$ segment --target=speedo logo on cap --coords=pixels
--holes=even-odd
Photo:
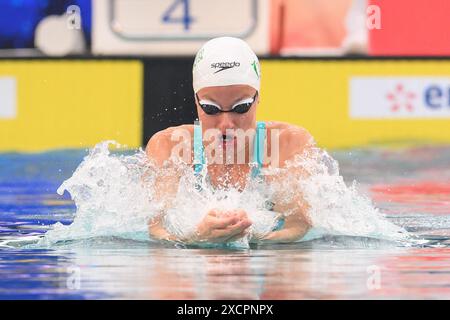
[[[211,64],[211,68],[216,69],[220,69],[216,71],[215,70],[214,74],[225,70],[240,66],[240,63],[235,61],[233,62],[221,62],[213,63]]]

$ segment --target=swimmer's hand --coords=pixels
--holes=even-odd
[[[244,210],[239,210],[223,211],[216,209],[214,209],[208,212],[208,213],[198,225],[196,234],[189,242],[193,243],[206,242],[220,243],[231,242],[246,236],[248,229],[252,224]]]

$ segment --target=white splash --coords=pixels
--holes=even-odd
[[[314,229],[302,240],[306,240],[325,234],[370,237],[397,241],[407,239],[407,232],[386,220],[367,197],[358,193],[355,182],[348,188],[339,174],[338,163],[324,151],[317,148],[289,163],[286,169],[271,169],[263,170],[264,175],[287,173],[291,170],[301,169],[304,174],[300,177],[289,173],[285,182],[268,185],[251,183],[241,192],[234,188],[213,190],[205,179],[198,182],[201,188],[196,188],[195,184],[196,178],[191,167],[180,162],[173,162],[181,176],[177,191],[170,208],[165,214],[164,223],[168,231],[179,236],[188,236],[209,210],[217,208],[223,210],[244,209],[252,222],[251,233],[260,235],[270,232],[276,223],[278,214],[267,210],[264,205],[274,194],[282,192],[286,202],[299,191],[310,206],[308,213]],[[40,242],[41,245],[51,245],[60,241],[86,239],[100,237],[117,237],[136,240],[151,240],[148,235],[148,221],[156,215],[163,204],[155,200],[155,182],[158,175],[166,174],[170,168],[156,169],[141,149],[131,155],[112,154],[108,148],[110,144],[119,145],[111,140],[99,144],[92,149],[70,178],[63,183],[58,190],[59,195],[68,191],[75,202],[77,210],[73,223],[66,226],[59,223],[53,225]],[[238,246],[248,247],[249,236],[238,242]]]
[[[306,179],[301,179],[294,182],[298,186],[310,208],[308,213],[315,229],[327,234],[377,238],[386,240],[401,241],[408,239],[408,234],[404,229],[389,222],[381,212],[376,208],[368,197],[358,192],[357,187],[357,182],[353,181],[350,187],[346,186],[343,178],[339,173],[338,163],[325,151],[318,148],[313,148],[308,153],[298,157],[287,166],[288,170],[295,168],[301,168],[306,174]]]
[[[152,176],[150,168],[147,164],[145,153],[141,150],[130,156],[111,154],[108,148],[110,144],[120,146],[113,141],[106,141],[95,146],[85,158],[70,178],[63,183],[57,191],[61,196],[65,190],[69,192],[76,205],[76,215],[73,223],[67,226],[58,223],[52,226],[51,230],[46,233],[41,243],[51,244],[59,241],[85,239],[104,236],[115,236],[139,240],[148,239],[147,228],[147,222],[152,213],[156,211],[152,201]]]

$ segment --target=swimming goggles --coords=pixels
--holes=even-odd
[[[205,113],[209,115],[215,115],[219,113],[224,113],[231,112],[239,114],[243,114],[248,112],[256,100],[257,96],[258,96],[258,92],[256,92],[254,96],[251,98],[249,98],[239,102],[232,107],[231,110],[225,111],[227,110],[222,110],[221,107],[217,105],[213,102],[200,100],[197,94],[196,95],[197,100],[200,106]]]

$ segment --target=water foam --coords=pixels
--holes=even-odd
[[[76,205],[76,215],[72,224],[68,225],[57,223],[47,232],[41,243],[51,244],[59,241],[85,239],[106,236],[115,236],[139,240],[148,239],[147,230],[147,222],[151,214],[156,209],[151,197],[153,188],[151,169],[147,164],[145,153],[141,150],[132,155],[112,154],[109,150],[109,144],[120,146],[112,141],[105,141],[95,146],[84,159],[70,178],[62,183],[57,191],[61,196],[65,191],[69,192]]]
[[[173,173],[174,167],[181,176],[177,191],[165,216],[164,223],[167,230],[176,235],[185,237],[192,233],[197,225],[209,210],[216,208],[224,210],[244,209],[253,223],[251,233],[261,235],[271,231],[276,222],[277,214],[266,209],[264,204],[277,193],[281,193],[286,203],[299,191],[310,206],[308,214],[314,228],[302,240],[308,240],[325,234],[370,237],[387,240],[399,241],[407,239],[407,233],[401,228],[391,223],[374,207],[369,198],[359,193],[355,182],[348,188],[340,175],[337,162],[323,150],[316,148],[288,163],[287,169],[263,169],[263,175],[287,174],[282,183],[275,183],[268,185],[252,182],[241,192],[234,188],[213,190],[206,179],[199,181],[201,188],[196,188],[193,182],[196,178],[191,167],[176,160],[159,170],[149,161],[144,151],[140,149],[130,155],[111,153],[108,148],[110,144],[119,145],[111,140],[96,145],[84,159],[72,176],[59,187],[58,194],[69,192],[76,205],[76,216],[71,225],[54,224],[41,241],[40,245],[51,245],[61,241],[88,239],[98,237],[117,237],[135,240],[150,240],[147,230],[147,223],[159,212],[164,204],[155,198],[155,182],[158,176]],[[237,242],[238,246],[248,247],[250,236]],[[287,173],[300,169],[303,175],[299,176]]]

